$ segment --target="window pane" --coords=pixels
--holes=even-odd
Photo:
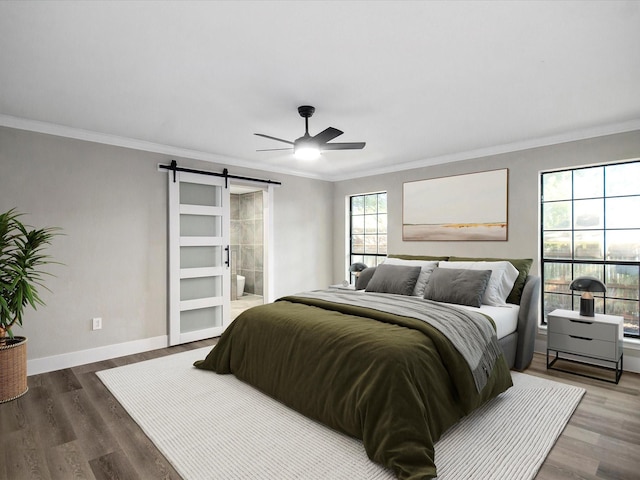
[[[610,198],[606,199],[606,228],[610,229],[625,228],[640,228],[640,196],[634,196],[630,197]]]
[[[600,230],[601,231],[576,231],[574,238],[574,258],[581,260],[591,260],[593,259],[604,260],[604,231]]]
[[[624,164],[605,166],[606,184],[606,196],[633,195],[640,195],[640,183],[637,181],[640,177],[640,162],[633,162]],[[631,182],[630,179],[637,179]]]
[[[364,253],[364,236],[362,235],[353,235],[352,238],[352,253]]]
[[[377,242],[377,236],[367,236],[369,235],[365,236],[365,253],[372,254],[374,254],[378,253]]]
[[[620,230],[618,231],[607,231],[607,259],[610,260],[633,261],[640,261],[640,230]]]
[[[363,263],[364,263],[369,267],[373,267],[378,265],[378,257],[374,256],[366,255],[363,258]]]
[[[574,226],[575,229],[599,229],[603,228],[604,199],[597,199],[595,200],[580,200],[574,202],[574,213],[575,217]]]
[[[544,319],[552,310],[559,309],[572,310],[572,299],[571,295],[565,295],[550,293],[544,293]]]
[[[543,228],[546,230],[550,230],[567,229],[571,228],[571,216],[572,212],[571,207],[571,202],[553,202],[543,204]]]
[[[352,201],[351,206],[352,214],[355,215],[359,215],[364,214],[364,197],[362,196],[353,196],[355,197],[351,197]]]
[[[555,200],[562,200],[571,199],[572,193],[572,187],[571,182],[572,176],[571,171],[561,172],[545,173],[543,176],[543,198],[545,202]]]
[[[636,262],[640,260],[640,230],[613,230],[607,232],[607,260],[621,260],[631,262]]]
[[[604,314],[605,312],[604,299],[601,297],[595,297],[594,300],[594,312],[598,314]],[[579,296],[576,296],[576,303],[578,309],[580,304]]]
[[[387,194],[385,193],[380,193],[382,194],[378,194],[378,213],[387,213]]]
[[[604,266],[597,264],[574,264],[574,278],[585,276],[590,276],[594,277],[598,279],[604,283]],[[601,296],[603,293],[594,292],[594,296]]]
[[[368,234],[375,234],[377,233],[377,229],[378,221],[377,215],[365,215],[365,233]]]
[[[573,279],[571,273],[572,271],[571,264],[563,263],[557,263],[545,262],[544,267],[544,292],[560,292],[570,294],[569,285]]]
[[[365,213],[368,214],[373,214],[377,213],[377,205],[378,199],[377,201],[378,195],[376,194],[372,194],[374,195],[366,195],[365,198]]]
[[[552,258],[571,259],[572,249],[571,232],[547,232],[543,234],[544,239],[543,252],[544,258]]]
[[[628,335],[639,335],[639,324],[638,301],[607,300],[606,304],[607,314],[624,316],[624,333]]]
[[[380,214],[382,215],[378,215],[378,233],[387,233],[387,215],[385,214]]]
[[[354,234],[360,234],[364,233],[364,229],[365,225],[364,215],[356,215],[358,216],[353,215],[351,220],[352,224],[352,229],[351,233]]]
[[[585,198],[604,197],[604,167],[595,167],[576,170],[574,173],[574,198],[576,199]]]
[[[350,260],[350,264],[357,263],[365,263],[365,260],[363,255],[351,255]]]
[[[609,298],[632,299],[639,299],[639,290],[640,266],[636,265],[606,265],[606,285],[607,289],[606,296]]]
[[[387,253],[387,236],[385,235],[379,235],[378,238],[378,253],[384,255],[388,254]]]

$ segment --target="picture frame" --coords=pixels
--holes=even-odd
[[[403,241],[508,241],[508,168],[488,171],[414,181],[403,183]]]

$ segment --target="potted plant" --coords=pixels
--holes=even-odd
[[[46,288],[43,283],[44,276],[49,274],[41,270],[42,266],[53,263],[43,252],[57,233],[57,228],[45,228],[37,229],[24,225],[20,220],[21,214],[13,209],[0,215],[0,403],[15,399],[28,391],[26,361],[26,337],[13,336],[12,326],[22,326],[24,309],[28,306],[35,308],[44,304],[38,293],[38,287]]]

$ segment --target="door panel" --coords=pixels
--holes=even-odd
[[[181,172],[177,172],[175,183],[171,171],[169,181],[169,344],[174,345],[220,335],[230,322],[230,274],[228,254],[229,238],[229,189],[225,187],[224,178]]]

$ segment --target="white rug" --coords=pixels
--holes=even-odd
[[[391,471],[369,460],[360,441],[338,433],[295,412],[238,380],[232,375],[220,375],[192,367],[193,361],[204,358],[211,348],[200,349],[98,372],[99,377],[185,480],[288,479],[313,480],[378,480],[395,478]],[[456,425],[436,445],[436,463],[440,480],[482,479],[487,480],[533,479],[584,394],[584,389],[513,372],[515,386]]]

